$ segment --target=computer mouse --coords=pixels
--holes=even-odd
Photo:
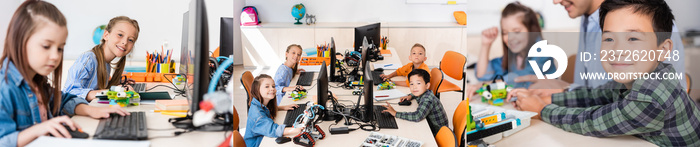
[[[82,138],[84,139],[89,137],[89,134],[88,134],[84,132],[80,129],[74,130],[70,130],[72,129],[68,126],[64,124],[63,126],[64,126],[71,136],[73,138]],[[52,136],[54,135],[49,135]]]
[[[287,142],[291,141],[291,138],[287,137],[278,137],[275,141],[279,144],[283,144]]]
[[[400,106],[407,106],[412,104],[413,103],[409,100],[405,100],[398,103]]]
[[[378,72],[382,72],[385,70],[382,68],[375,68],[374,71]]]

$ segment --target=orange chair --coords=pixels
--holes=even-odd
[[[463,100],[463,101],[459,103],[453,115],[453,125],[455,129],[455,134],[457,138],[460,138],[466,127],[466,120],[467,115],[466,115],[468,107],[468,100]],[[458,142],[458,146],[460,143],[461,142]]]
[[[255,77],[254,77],[250,71],[245,71],[242,75],[241,80],[242,86],[243,84],[245,91],[246,89],[246,95],[247,102],[246,104],[248,109],[250,107],[251,93],[250,91]],[[247,108],[246,110],[248,110]]]
[[[446,75],[454,79],[462,81],[462,87],[465,87],[466,83],[466,79],[465,78],[466,74],[464,70],[466,63],[466,57],[458,52],[452,51],[447,51],[444,55],[440,63],[440,70]],[[462,93],[462,100],[465,100],[465,91],[458,86],[448,81],[443,80],[438,87],[438,99],[440,93],[444,92],[455,91]],[[450,61],[443,63],[442,61]]]
[[[461,119],[457,118],[458,119],[459,119],[461,123],[455,125],[455,135],[457,139],[456,139],[458,147],[459,146],[461,146],[463,137],[462,136],[466,130],[466,117],[462,117]]]
[[[453,119],[453,126],[455,126],[455,127],[459,124],[466,124],[466,122],[464,122],[467,116],[466,114],[468,107],[467,100],[463,100],[463,101],[459,103],[455,111],[454,110]]]
[[[238,130],[239,124],[239,119],[237,111],[234,105],[233,107],[233,130]]]
[[[233,133],[233,147],[246,147],[246,145],[243,138],[237,130],[234,130]]]
[[[439,147],[457,147],[456,139],[455,135],[447,126],[443,126],[443,128],[442,126],[437,134],[436,133],[435,139]]]
[[[438,95],[437,91],[438,87],[442,81],[443,80],[443,76],[441,71],[437,68],[433,68],[432,70],[431,68],[430,75],[431,75],[429,91],[430,89],[433,93],[433,94],[437,96]]]

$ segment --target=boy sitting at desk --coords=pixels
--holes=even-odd
[[[522,89],[517,89],[509,93],[508,99],[517,95],[516,108],[528,111],[539,112],[538,118],[563,130],[589,136],[602,137],[624,135],[631,135],[646,140],[659,146],[700,146],[700,111],[681,86],[678,78],[669,78],[669,74],[677,74],[673,66],[661,61],[674,59],[666,56],[675,56],[672,47],[677,43],[670,40],[674,17],[668,5],[662,0],[639,1],[635,0],[607,0],[600,6],[600,25],[603,31],[602,35],[601,52],[622,51],[622,55],[614,55],[615,59],[601,55],[602,67],[610,74],[628,74],[626,78],[619,76],[612,76],[613,80],[594,89],[579,89],[562,93],[552,94],[551,98],[532,95],[529,91]],[[631,58],[626,61],[627,56],[633,56],[638,52],[656,52],[656,58],[648,61]]]
[[[423,120],[425,117],[434,136],[442,126],[448,126],[448,120],[444,109],[439,99],[434,95],[432,91],[428,89],[430,85],[430,77],[429,73],[425,70],[421,69],[416,69],[407,74],[410,82],[410,87],[411,92],[410,97],[406,100],[416,99],[418,106],[417,110],[413,112],[396,112],[391,105],[387,102],[387,105],[382,105],[387,109],[381,112],[387,112],[396,117],[405,120],[417,122]]]
[[[388,75],[383,75],[385,74],[380,75],[382,79],[386,80],[396,76],[406,76],[412,71],[415,69],[422,69],[426,71],[430,71],[429,70],[428,66],[423,62],[427,59],[426,55],[426,50],[423,45],[417,43],[415,44],[414,44],[410,51],[409,60],[412,61],[412,62],[405,65],[399,68],[395,71]],[[409,80],[406,80],[406,82],[395,82],[396,85],[400,86],[404,86],[408,87],[409,85]]]

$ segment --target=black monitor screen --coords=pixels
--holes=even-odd
[[[370,75],[371,69],[367,66],[364,71],[365,72],[364,77],[364,89],[363,87],[364,93],[364,109],[365,113],[364,116],[363,121],[368,122],[374,120],[373,111],[373,91],[374,79],[372,79],[371,74]],[[366,64],[370,63],[367,60]]]
[[[321,69],[320,69],[317,81],[317,100],[318,104],[324,107],[325,108],[326,107],[326,103],[328,99],[328,79],[326,65],[327,65],[325,61],[324,61],[321,66]]]
[[[364,25],[366,26],[356,27],[354,30],[354,45],[355,51],[360,51],[360,46],[362,46],[362,42],[364,37],[368,37],[367,38],[370,44],[374,44],[377,47],[380,41],[380,23],[374,23],[376,24]]]
[[[233,37],[233,33],[234,29],[233,28],[233,24],[234,22],[232,17],[221,17],[220,24],[220,49],[219,56],[223,56],[227,57],[233,54],[233,41],[234,41]]]
[[[334,82],[338,81],[338,78],[336,76],[336,71],[335,66],[336,64],[335,45],[333,37],[331,37],[330,51],[329,56],[330,54],[330,81]]]
[[[193,27],[190,27],[194,33],[188,36],[189,45],[187,52],[181,54],[189,56],[189,59],[186,80],[187,84],[186,89],[186,94],[190,102],[190,109],[188,115],[191,116],[199,109],[199,103],[202,99],[208,88],[210,78],[209,73],[209,55],[207,15],[205,5],[203,0],[196,0],[191,3],[189,12],[192,23]]]
[[[369,52],[367,47],[362,47],[361,50],[361,61],[360,65],[361,63],[360,69],[365,69],[363,68],[368,67],[369,63],[368,65],[369,61],[368,63],[369,57],[369,53],[367,52]]]

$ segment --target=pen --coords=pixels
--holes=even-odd
[[[167,112],[161,112],[161,114],[165,115],[169,115],[179,117],[185,117],[188,115],[184,114],[177,113]]]
[[[378,98],[381,97],[389,97],[389,95],[382,95],[380,96],[374,96]]]
[[[189,110],[152,110],[155,112],[186,112]]]
[[[392,66],[394,64],[387,64],[385,65],[383,66],[385,67]]]

